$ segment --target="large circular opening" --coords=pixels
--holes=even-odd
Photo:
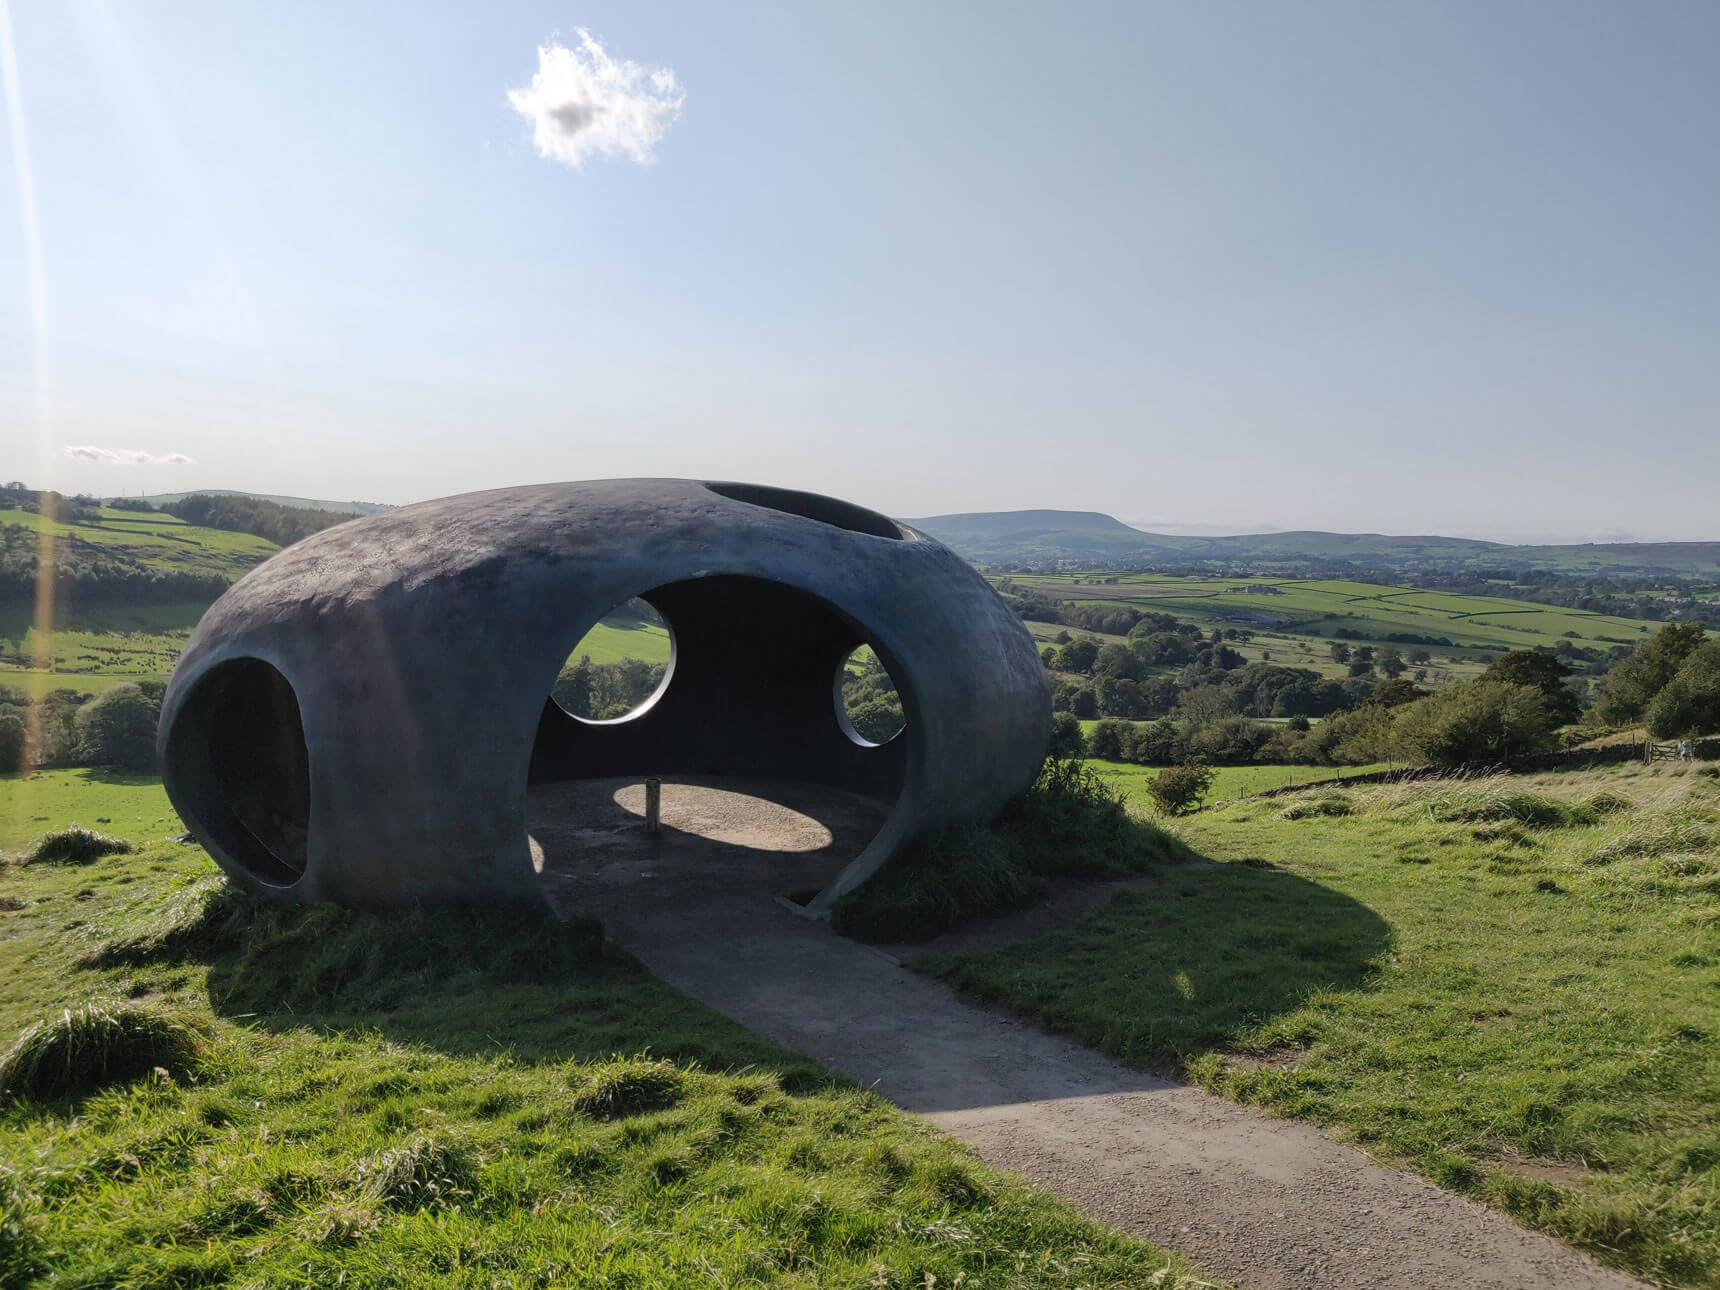
[[[673,633],[664,617],[646,601],[635,596],[604,615],[573,648],[552,687],[551,698],[559,709],[582,722],[605,724],[632,720],[647,711],[667,688],[674,668],[675,644]]]
[[[259,659],[247,658],[219,664],[198,681],[179,712],[168,764],[176,806],[230,862],[238,865],[265,886],[288,887],[305,874],[310,807],[310,770],[299,706],[291,684],[275,667]]]
[[[906,719],[897,688],[885,665],[870,646],[863,644],[846,655],[836,674],[834,695],[837,718],[845,734],[855,743],[867,747],[880,746],[895,738],[905,727]]]

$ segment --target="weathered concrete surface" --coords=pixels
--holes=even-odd
[[[732,775],[812,781],[893,801],[877,836],[811,907],[819,913],[924,830],[988,816],[1033,779],[1049,739],[1050,697],[1031,637],[981,577],[939,543],[881,516],[829,498],[755,486],[678,480],[621,480],[506,489],[425,503],[344,523],[290,547],[241,580],[212,607],[191,637],[165,695],[160,735],[165,786],[188,827],[236,880],[263,895],[361,905],[539,902],[523,816],[528,780],[655,774]],[[638,594],[666,618],[677,645],[668,686],[645,712],[622,723],[580,722],[546,699],[568,651],[607,611]],[[898,684],[908,725],[883,746],[857,744],[839,725],[834,689],[841,660],[859,643],[872,644]]]
[[[786,888],[816,884],[865,841],[865,806],[800,789],[787,810],[739,797],[728,782],[701,807],[697,788],[665,786],[665,819],[674,800],[683,826],[750,830],[752,845],[699,846],[686,828],[671,847],[652,847],[625,806],[631,789],[619,783],[578,787],[586,797],[570,814],[608,830],[606,849],[581,839],[564,851],[554,821],[569,814],[560,785],[533,791],[533,836],[544,842],[546,886],[556,904],[602,915],[612,935],[666,981],[761,1033],[854,1078],[972,1144],[989,1162],[1033,1178],[1106,1223],[1189,1253],[1209,1271],[1255,1290],[1462,1287],[1466,1290],[1625,1290],[1642,1284],[1416,1177],[1386,1169],[1306,1125],[1270,1118],[1191,1088],[1136,1072],[1015,1020],[966,1006],[941,985],[779,907],[772,895]],[[594,809],[620,795],[605,822]]]

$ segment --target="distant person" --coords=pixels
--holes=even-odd
[[[1679,760],[1692,760],[1692,746],[1690,740],[1680,740],[1677,745],[1677,756]]]

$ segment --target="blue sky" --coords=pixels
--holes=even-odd
[[[12,3],[13,82],[0,206],[0,476],[112,493],[212,487],[397,502],[517,482],[643,474],[753,479],[835,493],[898,515],[1040,506],[1092,509],[1183,531],[1313,528],[1577,539],[1616,535],[1720,539],[1720,324],[1719,7],[1711,3],[874,5]],[[638,63],[597,115],[557,108],[553,76],[537,120],[521,111],[545,47],[579,51],[582,29],[613,59]],[[578,128],[643,104],[644,126],[604,140]],[[542,154],[536,120],[566,121],[564,155]]]

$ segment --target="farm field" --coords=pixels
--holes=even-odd
[[[594,664],[610,663],[633,657],[653,665],[667,663],[671,650],[668,632],[662,627],[625,618],[614,621],[607,619],[596,624],[569,654],[569,663],[576,663],[581,656],[589,656]]]
[[[124,511],[103,506],[95,523],[62,523],[16,508],[0,509],[0,526],[20,525],[36,533],[47,532],[57,537],[70,537],[99,546],[123,547],[134,558],[151,567],[184,572],[217,573],[234,580],[278,550],[274,543],[249,534],[190,525],[170,514]]]
[[[1521,649],[1555,645],[1561,638],[1589,647],[1636,643],[1653,630],[1652,623],[1491,597],[1465,596],[1369,583],[1296,579],[1180,578],[1155,574],[1018,576],[1013,582],[1057,599],[1123,601],[1142,611],[1166,612],[1202,625],[1233,625],[1331,640],[1339,630],[1349,630],[1370,641],[1383,642],[1392,634],[1450,639],[1453,648]]]
[[[577,920],[568,926],[535,917],[263,910],[226,894],[198,849],[154,842],[139,853],[80,864],[0,867],[0,1036],[93,1004],[114,1019],[105,1076],[85,1050],[71,1089],[0,1101],[6,1285],[560,1285],[560,1270],[613,1285],[820,1285],[916,1287],[1005,1284],[1025,1290],[1082,1284],[1188,1290],[1214,1285],[1178,1258],[1099,1226],[1040,1190],[992,1170],[927,1126],[663,985]],[[145,1026],[173,1037],[144,1048]]]
[[[1313,791],[1296,797],[1246,800],[1201,812],[1172,826],[1205,863],[1170,870],[1156,887],[1121,893],[1080,925],[1007,950],[941,958],[921,965],[980,1003],[1005,1007],[1136,1065],[1178,1072],[1236,1100],[1325,1125],[1370,1150],[1572,1241],[1602,1259],[1676,1287],[1720,1284],[1720,940],[1712,908],[1720,869],[1720,779],[1700,768],[1624,765],[1596,771]]]

